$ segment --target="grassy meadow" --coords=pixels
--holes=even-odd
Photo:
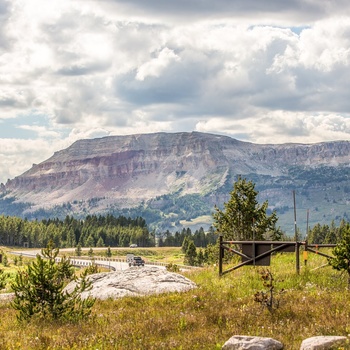
[[[265,290],[260,272],[265,268],[248,266],[243,267],[220,278],[216,265],[182,273],[198,285],[197,289],[184,293],[174,293],[143,297],[129,297],[117,300],[96,301],[91,317],[80,323],[68,324],[36,320],[26,324],[17,323],[15,310],[11,309],[9,301],[0,301],[0,350],[5,349],[80,349],[102,350],[113,349],[127,350],[148,349],[220,349],[227,339],[234,335],[246,335],[271,337],[282,342],[286,349],[299,349],[302,340],[311,336],[324,335],[340,335],[347,336],[350,332],[350,294],[347,290],[347,276],[329,267],[325,258],[310,253],[307,265],[302,262],[300,274],[295,273],[295,254],[289,253],[272,255],[270,270],[274,278],[275,289],[274,294],[280,305],[271,311],[254,300],[254,293]],[[181,255],[180,248],[158,248],[152,255],[164,257],[157,260],[177,262]]]

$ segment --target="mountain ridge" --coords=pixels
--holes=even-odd
[[[348,202],[347,190],[350,186],[349,162],[350,156],[350,141],[334,141],[311,144],[292,143],[282,144],[256,144],[237,140],[228,136],[197,132],[161,133],[110,136],[97,139],[86,139],[77,141],[67,148],[54,153],[50,158],[38,164],[34,164],[30,169],[1,186],[3,200],[13,198],[13,203],[29,203],[22,215],[28,215],[42,209],[48,210],[58,206],[68,206],[67,213],[80,215],[85,212],[104,212],[140,208],[140,212],[151,210],[159,210],[155,227],[176,227],[186,215],[177,213],[180,209],[172,208],[175,212],[167,212],[166,205],[170,206],[169,197],[172,202],[180,201],[187,197],[197,203],[187,213],[186,219],[192,220],[201,215],[210,215],[210,206],[221,205],[227,200],[234,181],[240,175],[254,181],[259,192],[261,200],[267,199],[273,209],[290,207],[291,198],[284,193],[293,189],[299,190],[302,207],[308,204],[314,207],[320,202],[316,192],[328,192],[327,200],[333,200],[346,206]],[[343,217],[347,210],[341,206],[342,213],[336,213],[335,217]],[[336,197],[328,191],[332,188],[338,188]],[[324,173],[322,182],[316,180]],[[6,204],[1,212],[6,213]],[[332,215],[326,215],[325,219],[330,219]],[[334,174],[327,178],[327,172]]]

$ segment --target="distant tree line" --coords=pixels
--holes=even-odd
[[[145,247],[155,246],[155,233],[149,231],[145,220],[141,217],[132,218],[123,216],[116,217],[110,214],[105,216],[89,215],[84,219],[77,219],[72,216],[68,216],[63,220],[56,218],[30,221],[22,218],[0,215],[0,244],[7,246],[25,246],[37,248],[41,248],[46,247],[51,240],[57,248],[82,247],[127,247],[131,244],[137,244],[138,246]],[[183,229],[174,233],[169,231],[160,235],[159,246],[176,246],[181,247],[186,237],[191,239],[197,247],[205,247],[216,242],[217,237],[212,226],[207,233],[202,228],[192,233],[191,228]]]
[[[169,246],[182,247],[185,239],[189,239],[193,242],[196,247],[200,247],[205,248],[210,244],[214,244],[218,237],[213,227],[208,228],[210,229],[206,233],[203,228],[201,227],[193,233],[190,228],[184,228],[180,231],[173,233],[168,230],[160,236],[159,243],[159,247],[165,246]]]
[[[145,220],[141,217],[132,218],[123,216],[116,217],[110,214],[105,216],[89,215],[83,220],[68,216],[63,221],[57,218],[31,221],[17,217],[0,215],[0,244],[8,246],[25,246],[39,248],[46,247],[51,239],[57,248],[75,247],[79,246],[84,247],[127,247],[131,244],[146,247],[155,246],[155,233],[149,231]],[[173,232],[167,231],[159,235],[159,246],[173,246],[182,247],[186,238],[193,242],[196,248],[205,248],[215,244],[218,236],[214,228],[210,227],[207,233],[201,228],[192,232],[190,228],[184,228],[180,231]],[[308,242],[315,244],[337,244],[343,237],[345,231],[350,229],[350,223],[342,219],[338,227],[334,221],[329,225],[317,224],[308,230]],[[283,237],[273,237],[274,239]]]
[[[313,228],[309,230],[307,237],[309,243],[316,244],[336,244],[342,240],[345,232],[350,229],[350,223],[342,219],[338,227],[333,220],[330,225],[324,224],[325,225],[316,224]]]
[[[78,244],[83,247],[92,247],[115,246],[126,247],[133,243],[142,246],[155,246],[154,235],[148,229],[145,220],[140,217],[134,219],[122,216],[116,217],[112,215],[103,216],[89,215],[83,220],[76,219],[68,215],[64,220],[56,219],[49,219],[30,221],[16,217],[6,216],[0,216],[0,244],[10,246],[22,246],[26,245],[39,248],[46,247],[51,239],[57,248],[72,247],[76,247]]]

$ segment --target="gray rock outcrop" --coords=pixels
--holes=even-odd
[[[126,296],[138,296],[171,292],[184,292],[196,288],[196,284],[180,274],[174,273],[155,267],[144,267],[140,268],[131,268],[128,270],[94,274],[89,276],[89,279],[92,283],[92,288],[90,291],[81,293],[83,299],[91,295],[91,296],[99,299],[118,298]],[[73,290],[76,284],[75,282],[69,283],[65,289],[69,292]]]
[[[278,341],[271,338],[263,337],[245,336],[239,335],[235,335],[228,340],[222,347],[223,350],[278,350],[283,349],[283,344]]]
[[[345,344],[347,340],[347,337],[343,336],[316,336],[314,337],[308,338],[304,340],[302,342],[300,350],[327,350],[333,348],[333,346],[340,346]]]

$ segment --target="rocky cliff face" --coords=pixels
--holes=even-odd
[[[51,158],[41,164],[35,165],[25,173],[7,182],[5,189],[17,197],[34,203],[42,202],[44,193],[46,199],[56,204],[68,201],[104,197],[119,199],[124,198],[137,201],[168,193],[177,190],[181,187],[185,186],[185,193],[201,191],[202,183],[210,172],[216,172],[217,167],[229,168],[229,159],[224,155],[225,147],[220,144],[223,138],[219,136],[190,133],[168,134],[160,133],[158,134],[109,137],[95,140],[82,140],[75,143],[70,147],[54,154]],[[237,141],[228,139],[231,149]]]
[[[57,152],[49,159],[32,167],[31,169],[2,186],[2,191],[8,196],[14,197],[21,202],[28,202],[32,204],[32,210],[37,208],[98,199],[98,210],[106,210],[111,206],[128,207],[165,195],[177,193],[181,196],[198,194],[209,198],[213,202],[218,199],[217,194],[227,192],[227,184],[232,187],[232,183],[237,175],[265,178],[263,182],[257,181],[262,187],[266,196],[273,193],[272,189],[276,189],[276,181],[294,183],[290,173],[293,168],[304,169],[320,169],[325,166],[337,168],[349,166],[350,154],[350,142],[331,142],[308,145],[304,144],[262,145],[243,142],[223,136],[193,132],[194,133],[162,133],[107,137],[99,139],[77,141],[67,149]],[[266,187],[269,182],[271,187]]]

